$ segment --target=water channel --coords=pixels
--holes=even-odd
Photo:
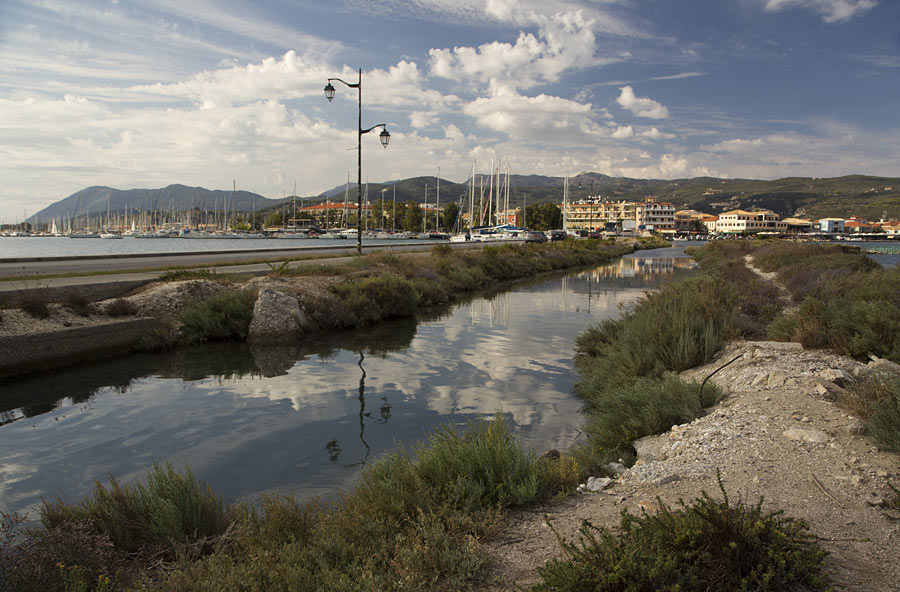
[[[659,283],[691,273],[693,262],[681,248],[641,252],[590,270],[523,283],[499,293],[481,295],[428,318],[387,323],[366,330],[323,336],[311,343],[277,347],[252,347],[242,344],[211,345],[177,352],[126,357],[4,384],[0,390],[0,511],[35,514],[41,498],[76,501],[89,492],[95,480],[105,481],[110,474],[127,483],[143,476],[154,461],[170,460],[177,469],[189,464],[197,478],[208,483],[227,500],[254,499],[265,493],[291,494],[298,498],[331,497],[351,487],[363,466],[400,442],[413,443],[441,424],[465,425],[471,420],[503,412],[520,441],[529,449],[567,448],[579,437],[579,401],[572,395],[574,339],[584,328],[603,319],[614,317]]]

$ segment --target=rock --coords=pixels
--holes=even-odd
[[[558,450],[554,449],[550,449],[545,452],[541,454],[539,458],[544,459],[557,460],[561,458],[561,454]]]
[[[792,428],[784,431],[783,435],[790,440],[817,444],[826,443],[828,439],[828,435],[824,432],[820,430]]]
[[[826,383],[832,383],[841,388],[845,388],[849,385],[854,383],[853,378],[844,370],[835,368],[831,368],[820,371],[817,376]]]
[[[767,388],[779,388],[785,385],[786,379],[786,375],[781,370],[776,370],[769,373],[766,384]]]
[[[610,473],[617,476],[622,474],[625,472],[626,468],[623,463],[613,462],[609,462],[604,468]]]
[[[612,485],[615,482],[611,479],[606,477],[600,478],[593,477],[589,477],[584,487],[588,491],[595,493],[600,491]]]
[[[767,383],[769,376],[765,373],[760,373],[755,377],[751,383],[751,386],[756,387],[760,387]]]
[[[801,343],[791,342],[759,341],[761,342],[748,342],[749,345],[773,351],[802,351],[803,347]]]
[[[866,365],[872,372],[888,373],[900,376],[900,365],[889,360],[870,355],[871,361]]]
[[[286,339],[299,335],[306,323],[306,318],[296,298],[287,294],[268,288],[260,288],[253,312],[253,317],[248,332],[247,341],[254,341]]]
[[[652,462],[664,459],[667,454],[666,445],[665,441],[659,436],[647,436],[634,441],[633,443],[638,459],[647,462]]]
[[[878,496],[867,498],[866,502],[868,505],[876,507],[881,507],[886,505],[885,500]]]
[[[660,486],[675,482],[680,481],[681,477],[677,474],[671,474],[666,476],[662,477],[655,482],[656,485]]]
[[[867,426],[863,423],[857,420],[855,420],[847,426],[847,432],[852,435],[862,436],[867,434],[868,430]]]
[[[817,384],[816,389],[817,394],[824,400],[830,401],[834,401],[842,397],[849,395],[848,391],[835,383],[820,380]]]

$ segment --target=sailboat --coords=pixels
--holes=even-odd
[[[120,233],[112,231],[109,227],[110,223],[110,192],[107,192],[107,210],[106,225],[103,231],[99,235],[101,239],[122,239],[122,235]]]

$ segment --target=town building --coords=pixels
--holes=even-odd
[[[755,234],[761,232],[786,232],[787,224],[781,220],[779,215],[769,210],[751,212],[742,210],[733,210],[720,214],[716,227],[716,232],[723,234]]]
[[[783,219],[787,227],[787,232],[796,234],[797,233],[809,233],[813,226],[813,222],[809,220],[798,218],[791,217]]]
[[[845,232],[845,220],[841,218],[824,218],[818,220],[817,224],[818,226],[817,230],[820,232],[830,234],[841,234]]]

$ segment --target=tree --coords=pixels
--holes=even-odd
[[[540,204],[533,204],[526,207],[525,212],[525,221],[529,228],[537,230],[548,230],[561,228],[562,224],[562,213],[558,206],[550,202],[545,202]]]
[[[689,231],[696,234],[707,234],[708,230],[705,224],[700,220],[695,218],[690,221],[689,227]]]
[[[447,232],[452,232],[456,225],[460,209],[456,202],[450,202],[445,207],[442,214],[443,220],[443,230]]]
[[[421,231],[423,220],[423,215],[420,205],[414,201],[410,200],[405,203],[405,210],[403,220],[403,229],[412,232],[417,232]]]

